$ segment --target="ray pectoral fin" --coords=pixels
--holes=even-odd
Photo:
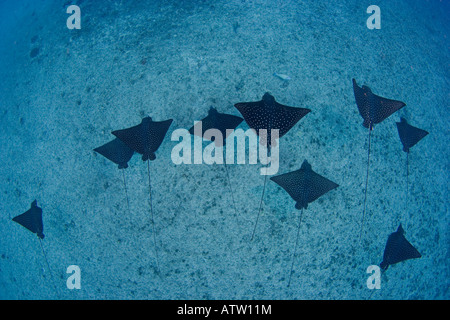
[[[279,127],[279,136],[282,137],[300,121],[304,117],[312,110],[305,108],[300,108],[284,106],[280,105],[283,107],[279,109],[279,114],[277,117],[280,124]]]
[[[140,137],[140,128],[137,126],[126,129],[124,129],[112,131],[112,134],[122,141],[125,144],[131,149],[138,153],[142,154],[144,152],[144,148],[142,139]]]
[[[308,194],[308,203],[315,201],[317,199],[328,192],[338,187],[339,185],[318,174],[314,172],[312,172],[313,179],[312,177],[310,184],[311,185],[310,190]]]
[[[255,109],[258,110],[264,107],[264,104],[260,101],[256,101],[258,102],[247,102],[237,103],[234,105],[238,111],[242,114],[245,120],[247,120],[246,117],[246,116],[250,116],[254,113]]]
[[[401,239],[401,243],[400,243],[402,255],[399,257],[403,260],[399,260],[401,261],[410,259],[419,258],[421,257],[421,255],[415,247],[403,236],[403,239]]]
[[[275,182],[285,190],[294,200],[298,201],[299,205],[304,206],[304,201],[302,201],[302,194],[303,172],[299,170],[293,172],[287,173],[272,177],[270,179]]]
[[[30,215],[27,210],[24,214],[14,217],[12,220],[17,223],[28,229],[30,231],[34,233],[35,233],[37,229]]]
[[[171,119],[159,122],[151,122],[150,128],[150,132],[148,141],[149,159],[153,160],[157,157],[154,157],[154,152],[159,148],[163,141],[169,128],[173,121],[172,119]]]
[[[374,96],[374,105],[373,120],[376,124],[381,122],[397,111],[407,105],[403,101],[393,100],[385,98],[376,95],[372,95]]]
[[[355,79],[352,79],[353,83],[353,87],[355,100],[360,114],[364,121],[363,124],[364,127],[369,128],[371,124],[370,116],[368,99],[369,97],[369,93],[371,93],[370,89],[367,87],[360,88],[357,84]]]
[[[127,162],[130,160],[133,155],[134,151],[119,139],[117,138],[99,147],[94,149],[94,151],[100,154],[109,160],[119,165],[119,169],[123,168],[127,168],[128,166]]]

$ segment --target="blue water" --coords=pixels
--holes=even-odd
[[[449,292],[449,134],[449,73],[450,1],[296,1],[91,1],[1,0],[0,13],[0,299],[449,299]],[[235,214],[224,165],[174,164],[170,154],[176,143],[170,139],[174,129],[189,128],[213,106],[223,113],[239,115],[234,103],[259,100],[268,91],[282,104],[313,110],[280,139],[279,174],[299,169],[306,158],[315,171],[340,185],[309,205],[302,216],[291,284],[287,286],[300,214],[288,194],[268,178],[261,212],[254,239],[250,240],[257,216],[265,178],[258,173],[262,164],[227,165],[237,210]],[[135,154],[125,172],[130,207],[128,209],[121,170],[92,150],[113,139],[111,131],[137,125],[147,114],[157,121],[175,119],[150,166],[154,225],[150,215],[147,165]],[[408,105],[375,127],[372,136],[366,212],[363,236],[359,239],[363,209],[369,131],[363,127],[352,90],[352,78],[370,87],[375,94],[403,101]],[[367,266],[380,264],[387,238],[402,223],[406,238],[423,256],[393,265],[381,276],[381,289],[374,291],[367,288]],[[402,150],[395,123],[402,115],[409,123],[431,133],[410,150],[409,160],[409,195],[406,203],[406,154]],[[43,210],[45,259],[37,236],[10,220],[28,209],[34,198]],[[66,7],[73,3],[81,8],[81,29],[68,30]],[[381,9],[381,29],[368,30],[366,8],[373,3]],[[65,272],[70,265],[80,266],[81,289],[68,289],[66,281],[72,274]],[[290,80],[275,78],[274,73],[288,75]],[[244,121],[238,128],[249,129]]]

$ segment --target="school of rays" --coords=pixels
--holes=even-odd
[[[226,141],[231,131],[236,129],[243,121],[259,136],[261,146],[266,147],[269,155],[280,139],[296,126],[299,121],[309,113],[311,109],[282,105],[269,93],[265,93],[260,101],[235,103],[235,107],[244,118],[235,115],[222,113],[213,107],[209,108],[208,115],[188,130],[191,135],[198,135],[218,147],[226,147]],[[158,208],[153,207],[152,196],[151,169],[150,162],[156,159],[156,153],[163,142],[174,120],[155,121],[149,116],[143,118],[140,124],[132,127],[113,131],[112,140],[99,147],[93,148],[96,153],[100,154],[122,169],[123,185],[129,212],[130,210],[125,171],[131,158],[137,153],[141,155],[143,162],[147,162],[149,218],[151,222],[154,247],[154,263],[157,271],[160,272],[155,226],[155,218]],[[339,192],[338,184],[312,170],[312,165],[305,159],[297,170],[270,177],[271,180],[284,189],[293,200],[293,208],[300,210],[296,238],[293,244],[291,266],[287,273],[287,284],[289,288],[295,267],[299,235],[304,210],[311,206],[311,210],[320,210],[319,206],[314,204],[314,201],[335,189]],[[364,192],[364,202],[359,230],[360,238],[363,236],[364,224],[368,204],[367,191],[370,168],[370,152],[372,129],[397,111],[405,106],[404,102],[389,99],[376,95],[366,86],[359,87],[353,78],[353,88],[356,104],[363,121],[363,126],[368,129],[368,148],[366,180]],[[421,254],[404,236],[405,232],[400,221],[398,229],[389,236],[381,263],[379,265],[383,272],[391,265],[410,259],[420,258]],[[11,219],[37,235],[49,270],[50,268],[42,242],[44,238],[43,212],[35,199],[31,204],[30,209]],[[427,131],[412,126],[402,117],[401,121],[396,123],[401,143],[407,155],[406,168],[406,194],[408,194],[409,156],[410,148],[427,135]],[[259,205],[255,210],[255,223],[248,231],[253,241],[261,214],[268,174],[265,174]],[[233,205],[234,213],[238,219],[239,211],[234,198],[234,192],[226,162],[224,162],[227,186]],[[273,138],[271,130],[277,130],[278,136]],[[301,277],[301,272],[297,272],[296,276]],[[324,168],[316,168],[320,171]],[[406,195],[406,207],[408,201]],[[264,136],[259,135],[263,132]]]

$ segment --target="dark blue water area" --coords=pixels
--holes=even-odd
[[[23,1],[1,0],[0,5],[0,283],[0,299],[438,299],[449,299],[449,167],[449,74],[450,1],[265,1],[261,0],[203,1]],[[173,134],[188,129],[215,107],[219,112],[242,116],[233,104],[260,100],[269,91],[280,104],[312,110],[279,139],[278,175],[298,170],[306,158],[314,171],[340,185],[307,206],[298,225],[300,213],[290,195],[273,181],[260,174],[263,163],[221,164],[176,163],[174,151],[180,142]],[[148,115],[155,121],[174,119],[150,166],[135,153],[124,170],[92,150],[115,138],[110,132],[138,125]],[[374,127],[371,133],[369,178],[366,182],[369,135],[356,106],[352,78],[382,97],[403,101],[407,105]],[[380,277],[380,289],[369,290],[367,267],[380,264],[388,237],[401,223],[407,239],[422,255],[390,266]],[[407,176],[407,154],[403,152],[396,125],[401,118],[430,133],[409,151]],[[35,199],[43,211],[44,240],[11,219],[28,210]],[[81,11],[81,29],[68,29],[68,5],[77,5]],[[380,29],[369,29],[367,8],[375,3],[380,9]],[[191,141],[192,154],[202,155],[210,143],[197,144]],[[244,120],[237,128],[246,131],[250,127]],[[256,144],[244,147],[248,157]],[[79,279],[80,289],[70,287]],[[149,172],[151,179],[151,202],[149,195]]]

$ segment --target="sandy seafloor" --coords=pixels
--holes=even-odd
[[[449,131],[449,0],[440,1],[243,1],[0,1],[0,299],[368,299],[449,299],[449,217],[448,213]],[[291,287],[287,285],[299,215],[289,194],[268,179],[262,212],[253,242],[249,240],[256,219],[264,178],[259,173],[260,165],[228,165],[238,213],[236,218],[223,165],[174,165],[170,155],[175,143],[169,137],[176,128],[188,128],[206,115],[210,105],[222,112],[239,115],[234,103],[259,100],[267,90],[281,103],[313,110],[280,140],[280,174],[298,169],[305,158],[315,171],[341,185],[310,205],[303,216]],[[157,273],[149,207],[147,165],[135,154],[126,173],[131,213],[127,209],[121,170],[92,150],[112,139],[111,131],[137,125],[146,114],[156,120],[175,119],[151,166],[155,229],[161,274]],[[373,130],[366,220],[361,243],[358,238],[363,209],[368,137],[354,99],[351,78],[369,86],[377,94],[406,102],[407,106],[378,125]],[[380,264],[388,235],[402,222],[408,240],[419,250],[423,257],[391,266],[381,278],[381,289],[373,293],[366,286],[368,265]],[[410,123],[431,133],[410,152],[410,193],[407,211],[405,201],[405,160],[395,123],[403,115]],[[27,210],[35,198],[43,209],[44,245],[53,276],[49,272],[36,236],[10,219]],[[81,6],[82,30],[68,30],[66,7],[72,3]],[[66,267],[77,264],[81,270],[81,290],[66,289]],[[381,30],[368,30],[366,8],[373,3],[381,8]],[[292,78],[287,83],[273,76],[274,72],[286,74]],[[40,50],[35,57],[29,56],[35,47]],[[244,121],[239,128],[249,129]]]

